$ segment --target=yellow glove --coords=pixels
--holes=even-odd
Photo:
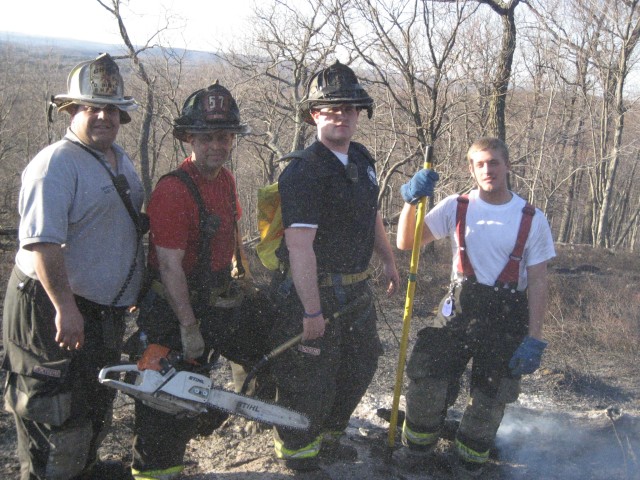
[[[182,346],[182,351],[186,361],[196,359],[201,356],[204,352],[205,343],[200,331],[198,323],[196,323],[188,326],[180,325],[181,340]]]

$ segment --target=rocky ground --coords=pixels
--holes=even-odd
[[[544,357],[543,368],[523,381],[523,393],[517,403],[509,406],[497,438],[496,446],[484,479],[564,479],[640,480],[640,367],[637,349],[629,351],[626,347],[594,348],[587,352],[562,341],[562,334],[553,322],[557,314],[552,313],[552,341]],[[360,457],[354,464],[322,465],[323,477],[338,480],[378,480],[449,479],[454,478],[448,463],[451,450],[451,440],[441,439],[433,463],[420,473],[407,471],[391,459],[388,438],[388,423],[376,415],[379,408],[391,408],[398,356],[398,339],[401,335],[404,295],[388,300],[379,294],[379,331],[387,352],[381,357],[378,373],[352,418],[345,442],[357,448]],[[270,430],[260,429],[242,419],[232,418],[210,437],[196,439],[188,445],[186,479],[250,480],[283,480],[297,477],[274,460]],[[119,394],[115,413],[114,426],[101,452],[103,457],[130,461],[131,430],[133,422],[131,399]],[[579,268],[584,257],[562,256],[551,267],[552,285],[556,288],[578,278],[601,282],[605,289],[613,273],[603,267]],[[433,290],[418,292],[414,306],[410,345],[424,317],[434,306],[444,283],[439,271],[423,275],[420,282]],[[0,421],[0,477],[9,479],[18,477],[18,466],[14,451],[15,437],[11,416],[2,412]],[[230,387],[230,369],[222,362],[215,373],[215,380]],[[459,418],[467,398],[462,397],[449,411],[450,426]],[[637,329],[629,333],[637,339],[640,332],[639,309],[635,308],[636,316],[631,325]],[[637,286],[639,271],[629,278],[630,284]]]

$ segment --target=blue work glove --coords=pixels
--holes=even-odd
[[[417,204],[422,197],[431,196],[433,195],[435,185],[440,176],[435,171],[427,169],[422,169],[413,176],[410,181],[401,186],[400,190],[404,201],[413,205]]]
[[[542,354],[548,343],[529,336],[526,336],[514,354],[509,363],[512,375],[518,377],[524,374],[530,374],[536,371],[540,366]]]

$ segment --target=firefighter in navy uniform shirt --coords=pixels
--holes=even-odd
[[[285,236],[278,252],[282,267],[274,280],[275,297],[279,313],[273,339],[275,345],[303,331],[303,342],[282,355],[274,365],[273,372],[278,385],[279,404],[304,412],[311,420],[311,428],[305,432],[276,428],[274,434],[276,456],[293,470],[314,470],[318,468],[318,457],[327,461],[354,461],[358,456],[354,448],[339,443],[351,416],[371,382],[382,350],[376,328],[376,315],[367,281],[369,262],[374,251],[381,257],[389,295],[396,290],[399,280],[394,257],[377,208],[378,188],[373,159],[365,147],[352,141],[361,110],[366,109],[371,118],[373,101],[362,87],[351,69],[337,62],[311,77],[302,106],[306,121],[317,127],[317,141],[303,151],[292,152],[284,158],[293,159],[278,179]],[[370,298],[362,307],[326,324],[332,314],[361,297]]]

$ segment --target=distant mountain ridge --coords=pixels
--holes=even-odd
[[[123,49],[123,45],[116,45],[82,40],[63,38],[59,38],[31,35],[15,32],[0,31],[0,44],[6,43],[10,43],[29,46],[51,47],[52,48],[66,50],[72,50],[84,56],[96,56],[102,52],[108,52],[116,54]]]
[[[122,55],[126,55],[124,44],[112,44],[74,39],[49,37],[25,34],[16,32],[0,31],[0,46],[7,44],[11,44],[31,51],[34,48],[42,49],[38,53],[42,54],[49,50],[78,61],[94,58],[101,53],[107,52],[114,56]],[[190,61],[203,61],[201,60],[217,61],[212,52],[208,52],[195,50],[187,50],[187,56]],[[160,48],[150,50],[150,52],[159,52]]]

